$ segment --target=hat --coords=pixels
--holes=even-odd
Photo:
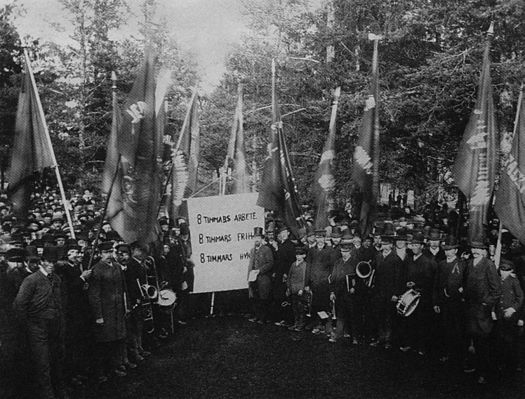
[[[483,242],[477,241],[473,241],[472,243],[471,241],[470,247],[474,249],[487,249],[487,244]]]
[[[67,251],[69,252],[71,250],[75,250],[80,251],[81,249],[81,247],[77,244],[72,244],[67,246]]]
[[[58,261],[58,250],[56,246],[45,246],[42,255],[42,259],[46,261],[54,263],[54,262]]]
[[[306,255],[306,247],[303,245],[296,245],[295,248],[295,254],[298,255]]]
[[[341,238],[342,236],[342,232],[340,226],[334,226],[332,229],[331,233],[331,237],[334,238]]]
[[[283,231],[290,231],[288,227],[289,226],[283,225],[278,229],[278,233],[281,233]]]
[[[126,253],[130,254],[130,246],[127,244],[123,243],[116,246],[116,248],[117,252]]]
[[[437,229],[431,229],[427,238],[429,239],[427,240],[437,241],[441,240],[441,232]]]
[[[254,237],[262,237],[264,236],[263,229],[262,227],[254,227],[254,234],[253,232]],[[181,233],[182,235],[182,232]]]
[[[412,244],[424,244],[424,234],[420,232],[416,232],[418,233],[414,233],[412,240],[409,242]]]
[[[445,242],[443,246],[443,250],[447,250],[459,248],[459,244],[455,236],[451,235],[450,235],[446,237]]]
[[[33,245],[29,245],[24,249],[26,250],[26,254],[28,258],[31,256],[37,256],[38,254],[37,247]]]
[[[188,235],[189,233],[189,228],[187,224],[185,223],[181,224],[180,225],[180,235]]]
[[[112,230],[106,233],[106,239],[109,241],[119,241],[120,239],[120,235],[115,231]]]
[[[353,238],[354,237],[350,231],[351,230],[345,229],[342,236],[342,243],[348,242],[352,242],[351,241]]]
[[[21,248],[12,248],[6,251],[6,260],[12,262],[21,262],[25,261],[26,253],[25,249]]]
[[[340,245],[340,251],[342,252],[346,252],[351,251],[352,247],[353,246],[349,243],[344,243]]]
[[[384,238],[382,237],[389,238],[391,240],[393,239],[395,231],[394,230],[394,226],[392,222],[385,222],[383,226],[383,230],[381,234],[382,239]]]
[[[510,271],[514,270],[514,265],[512,261],[502,258],[501,259],[499,269],[502,271]]]
[[[326,235],[326,230],[322,229],[319,229],[315,230],[315,237],[319,238],[327,236]]]
[[[104,241],[98,245],[98,249],[101,251],[111,251],[113,248],[114,243],[111,241]]]
[[[407,239],[407,229],[405,228],[401,228],[397,230],[397,235],[393,238],[397,241],[406,241]]]

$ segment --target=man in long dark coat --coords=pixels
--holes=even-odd
[[[312,302],[312,332],[316,334],[323,332],[325,329],[327,320],[319,317],[320,312],[330,313],[332,307],[330,302],[329,277],[332,271],[332,255],[331,250],[325,245],[325,236],[326,232],[323,230],[317,230],[315,233],[317,241],[317,246],[308,250],[306,261],[310,266],[311,275],[310,276],[311,280]]]
[[[272,284],[271,275],[274,263],[273,255],[271,249],[263,243],[263,229],[257,226],[254,230],[254,247],[250,252],[250,259],[248,271],[249,289],[250,298],[254,300],[254,309],[255,317],[250,319],[250,321],[255,321],[262,324],[268,321],[268,315]],[[256,275],[254,279],[249,277],[252,276]]]
[[[466,331],[467,337],[471,339],[475,348],[476,358],[476,368],[479,375],[478,382],[484,384],[491,371],[491,367],[492,357],[490,351],[490,337],[493,327],[492,313],[493,309],[501,295],[501,282],[496,268],[493,262],[487,258],[487,247],[484,243],[474,242],[471,245],[472,258],[468,262],[466,272],[465,297],[465,305]]]
[[[127,374],[120,370],[122,360],[120,356],[123,352],[124,340],[126,336],[125,320],[126,308],[124,295],[126,290],[123,272],[119,264],[113,259],[113,242],[102,242],[99,247],[101,258],[99,262],[94,265],[90,279],[88,294],[92,315],[94,319],[93,333],[98,346],[98,367],[100,381],[107,379],[106,372],[113,372],[118,376],[123,376]]]
[[[88,362],[92,338],[90,333],[91,325],[91,321],[89,315],[89,304],[87,296],[88,281],[92,271],[90,270],[81,270],[81,262],[82,258],[79,245],[70,245],[67,249],[67,260],[57,262],[57,274],[59,274],[62,280],[62,295],[64,299],[65,321],[66,369],[69,377],[73,383],[79,383],[81,380],[80,376],[85,376],[88,366]]]
[[[424,355],[429,348],[429,339],[430,335],[428,329],[431,324],[433,313],[433,298],[434,280],[437,267],[435,261],[423,254],[424,244],[424,238],[422,233],[416,233],[410,243],[410,248],[412,252],[412,256],[407,263],[405,282],[406,289],[415,289],[421,296],[418,305],[413,313],[406,319],[407,323],[407,334],[408,342],[420,355]]]
[[[273,279],[273,295],[274,303],[273,305],[274,317],[280,326],[284,326],[287,318],[289,323],[291,320],[291,314],[286,318],[281,303],[285,300],[286,286],[286,281],[288,277],[290,268],[296,259],[295,252],[295,247],[290,238],[290,234],[289,230],[285,225],[279,229],[279,243],[275,258],[274,266],[272,275]]]
[[[462,360],[463,350],[465,346],[464,333],[464,314],[463,307],[464,277],[466,265],[464,261],[458,258],[457,254],[459,245],[454,237],[449,237],[443,246],[445,254],[445,260],[439,262],[435,280],[433,297],[434,307],[434,311],[441,316],[439,328],[440,360],[444,362],[450,358],[455,362]]]
[[[396,312],[396,304],[403,290],[400,286],[400,282],[402,273],[402,261],[393,250],[393,236],[386,234],[381,237],[381,251],[377,256],[375,262],[375,280],[372,297],[372,305],[378,339],[371,342],[372,347],[382,343],[386,349],[391,349],[392,329],[392,320]]]

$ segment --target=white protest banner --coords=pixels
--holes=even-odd
[[[258,193],[241,194],[187,199],[192,251],[192,258],[195,265],[194,271],[195,275],[194,293],[226,291],[247,288],[249,256],[250,251],[253,246],[253,235],[254,227],[264,227],[264,209],[256,205]]]

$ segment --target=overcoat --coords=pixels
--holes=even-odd
[[[119,340],[125,338],[126,333],[125,322],[125,305],[124,301],[125,285],[125,279],[120,265],[113,261],[104,261],[100,260],[93,268],[89,283],[88,296],[91,309],[94,320],[101,318],[105,319],[103,324],[95,324],[94,331],[94,335],[97,342],[109,342]]]

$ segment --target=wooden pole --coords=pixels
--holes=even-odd
[[[35,79],[32,70],[27,50],[27,48],[24,48],[24,54],[26,65],[27,65],[32,85],[35,91],[35,97],[39,114],[43,123],[44,133],[49,149],[52,158],[53,166],[57,180],[58,185],[69,228],[71,237],[75,239],[75,235],[71,216],[69,208],[69,202],[67,201],[65,193],[56,158],[51,140],[42,105],[38,93]]]
[[[373,164],[373,195],[376,201],[378,200],[380,192],[379,172],[380,150],[380,136],[379,113],[379,105],[380,107],[379,95],[378,60],[378,47],[379,41],[382,37],[378,35],[369,34],[369,40],[373,40],[374,44],[372,67],[373,93],[375,103],[374,118],[374,133],[373,156],[374,161]]]

